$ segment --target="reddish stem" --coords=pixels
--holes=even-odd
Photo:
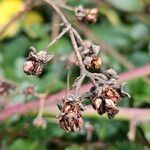
[[[26,113],[31,110],[38,110],[39,100],[35,100],[37,101],[28,102],[25,104],[17,104],[6,107],[5,109],[0,112],[0,120],[1,122],[5,120],[15,114],[19,114],[21,115]],[[120,81],[130,80],[135,78],[140,77],[144,75],[150,74],[150,65],[145,65],[145,66],[123,73],[120,74]],[[145,116],[148,116],[150,113],[150,109],[146,109],[132,108],[119,108],[120,112],[119,115],[121,115],[125,118],[129,118],[127,119],[129,120],[133,117],[137,116],[137,114],[141,114],[139,115],[144,117],[142,118],[149,118]],[[51,112],[55,113],[56,112],[57,112],[56,104],[59,100],[60,98],[64,96],[66,91],[64,91],[64,90],[60,92],[52,95],[48,97],[45,101],[45,106],[49,107]],[[87,84],[82,86],[81,92],[86,91],[88,91],[91,86],[91,84]],[[88,114],[92,113],[92,109],[88,108],[86,111],[87,115]],[[149,119],[150,121],[150,118]]]

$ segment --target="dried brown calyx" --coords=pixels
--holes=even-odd
[[[118,76],[117,73],[112,69],[108,69],[110,70],[106,70],[103,74],[100,75],[101,79],[98,81],[99,85],[99,88],[97,89],[94,87],[91,88],[90,92],[89,97],[91,100],[92,105],[95,110],[101,115],[104,115],[102,114],[107,113],[109,119],[113,118],[119,111],[117,108],[117,105],[121,98],[130,97],[130,95],[126,93],[123,89],[124,82],[123,84],[118,83],[117,78],[118,80]]]
[[[78,20],[91,23],[95,23],[97,20],[98,13],[98,9],[96,8],[89,9],[89,8],[86,9],[82,7],[84,6],[81,5],[75,8],[75,14]]]
[[[90,45],[86,43],[82,43],[85,45],[83,47],[83,45],[79,47],[80,55],[81,53],[82,60],[84,64],[87,68],[94,68],[98,69],[102,64],[102,61],[100,57],[98,56],[101,49],[100,50],[100,46],[96,45]]]
[[[80,130],[83,126],[84,122],[82,117],[82,113],[81,113],[84,109],[81,103],[81,100],[80,99],[76,99],[73,95],[69,95],[64,99],[62,101],[62,105],[58,104],[58,107],[61,112],[58,116],[59,123],[62,128],[66,131],[69,132],[75,132]]]
[[[16,89],[16,85],[15,85],[12,83],[8,81],[1,79],[0,80],[0,96],[3,96],[8,95],[11,90],[15,90]]]
[[[35,48],[32,45],[30,48],[31,50],[28,57],[27,57],[25,62],[23,66],[23,71],[28,75],[40,75],[42,72],[44,68],[44,65],[53,58],[53,55],[49,55],[47,51],[43,50],[45,51],[41,51],[37,53]]]

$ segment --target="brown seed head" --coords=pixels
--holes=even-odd
[[[84,123],[84,120],[83,122],[81,111],[83,111],[81,102],[79,101],[81,100],[69,100],[69,96],[67,99],[63,100],[63,104],[62,105],[58,105],[59,108],[61,112],[58,116],[59,123],[60,125],[65,131],[70,132],[75,132],[81,129]]]

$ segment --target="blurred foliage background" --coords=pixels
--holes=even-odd
[[[11,104],[22,104],[33,99],[31,96],[27,100],[23,95],[21,91],[24,87],[30,86],[35,86],[38,92],[48,91],[49,94],[58,92],[66,87],[66,78],[68,71],[62,57],[67,57],[72,51],[72,47],[68,37],[66,35],[55,44],[49,50],[50,53],[54,53],[58,59],[54,59],[52,63],[46,65],[45,69],[42,75],[38,77],[34,77],[25,75],[22,70],[23,63],[29,51],[29,46],[33,45],[39,50],[43,49],[52,39],[52,35],[56,34],[54,30],[58,27],[61,31],[61,26],[54,23],[58,17],[50,7],[45,4],[41,4],[25,14],[22,18],[13,23],[1,37],[0,35],[0,77],[13,81],[18,84],[19,90],[11,93],[8,97],[4,98]],[[0,123],[0,150],[44,150],[48,149],[83,150],[87,149],[90,150],[101,149],[116,150],[120,149],[123,150],[127,149],[132,150],[148,150],[150,147],[150,125],[147,123],[139,124],[137,128],[136,139],[134,142],[130,142],[127,137],[127,133],[129,129],[129,122],[120,120],[110,120],[100,117],[96,119],[91,116],[84,119],[89,122],[95,127],[90,141],[86,142],[86,137],[87,133],[84,131],[80,133],[66,133],[55,123],[48,117],[48,125],[46,129],[37,128],[31,124],[36,114],[31,113],[24,116],[15,115],[5,121]],[[97,7],[99,11],[99,16],[96,24],[84,24],[98,39],[114,48],[132,63],[136,68],[150,63],[150,0],[68,0],[67,5],[75,7],[81,4],[86,7]],[[149,84],[142,79],[138,78],[139,79],[130,80],[126,86],[127,91],[131,94],[131,99],[122,101],[119,106],[128,107],[133,107],[150,108],[150,89]],[[0,0],[0,28],[17,12],[20,10],[23,4],[23,0]],[[104,48],[102,54],[103,64],[103,69],[111,67],[120,73],[129,70],[123,64],[119,63],[117,59],[107,54]],[[71,75],[71,83],[79,74],[79,70],[76,66],[70,69]],[[74,13],[67,10],[63,10],[66,15],[73,25],[75,21],[78,24],[74,18]],[[86,39],[87,37],[85,33],[79,32]]]

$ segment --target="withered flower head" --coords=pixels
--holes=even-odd
[[[10,91],[15,89],[16,87],[14,84],[8,81],[1,79],[0,80],[0,96],[8,95]]]
[[[25,62],[23,66],[23,68],[24,72],[28,75],[40,75],[42,72],[44,68],[45,63],[46,63],[52,59],[53,57],[53,55],[49,55],[47,51],[41,51],[37,53],[35,48],[32,45],[30,48],[31,50],[28,57],[27,57]]]
[[[58,116],[59,123],[60,125],[65,131],[70,132],[74,132],[79,131],[82,127],[84,123],[84,121],[83,121],[81,112],[83,111],[83,107],[80,100],[73,100],[67,97],[66,97],[64,101],[63,99],[63,103],[62,105],[58,105],[58,107],[61,112]]]
[[[82,7],[84,6],[81,5],[75,8],[75,15],[79,21],[82,21],[91,23],[95,23],[97,21],[98,9],[96,8],[89,9],[89,8],[86,9]]]

